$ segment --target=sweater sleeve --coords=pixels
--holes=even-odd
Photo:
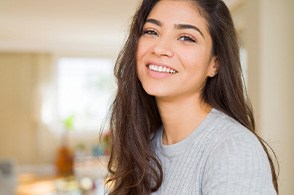
[[[257,138],[250,132],[229,138],[220,143],[212,153],[207,162],[204,173],[202,185],[202,194],[205,195],[275,195],[276,193],[273,186],[270,166],[266,154]]]

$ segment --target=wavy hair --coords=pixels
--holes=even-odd
[[[110,195],[140,194],[141,195],[149,194],[157,189],[161,186],[163,178],[163,173],[161,165],[151,148],[151,139],[152,135],[162,124],[159,112],[156,104],[155,97],[148,95],[144,90],[137,76],[136,67],[136,55],[139,38],[142,34],[143,26],[150,12],[159,0],[143,0],[139,8],[133,18],[128,38],[116,61],[114,72],[117,80],[117,92],[112,107],[109,128],[111,136],[112,149],[108,166],[109,176],[106,183],[111,184]],[[255,132],[255,125],[252,108],[246,94],[246,90],[244,86],[239,56],[239,49],[237,35],[229,10],[221,0],[191,0],[196,4],[195,9],[198,9],[206,20],[208,29],[212,38],[213,45],[212,54],[217,56],[219,65],[218,74],[212,78],[208,78],[202,92],[202,99],[213,107],[229,115],[251,131],[256,135],[263,147],[268,157],[271,166],[273,183],[277,192],[278,192],[277,178],[273,162],[270,156],[265,143]]]

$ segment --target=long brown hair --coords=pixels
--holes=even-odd
[[[109,127],[112,141],[112,148],[108,166],[109,176],[107,182],[112,185],[109,195],[140,194],[149,194],[159,188],[163,179],[163,173],[161,165],[151,148],[150,144],[152,135],[162,124],[158,109],[154,97],[147,94],[144,90],[137,76],[136,69],[136,56],[138,41],[142,33],[143,26],[150,12],[159,0],[143,0],[140,7],[134,15],[130,30],[129,36],[124,46],[117,59],[114,72],[117,80],[117,93],[114,101],[112,105],[110,123]],[[205,102],[235,119],[255,134],[260,141],[268,157],[271,166],[272,172],[273,183],[277,192],[278,192],[277,178],[272,160],[267,149],[266,144],[255,132],[255,125],[252,108],[247,97],[242,78],[242,73],[239,56],[239,49],[236,32],[229,10],[221,0],[194,0],[196,6],[205,19],[213,42],[213,47],[212,54],[218,57],[219,69],[218,74],[212,78],[208,78],[202,93],[202,97]]]

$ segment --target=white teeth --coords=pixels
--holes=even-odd
[[[176,73],[176,71],[172,69],[166,67],[154,65],[150,65],[147,67],[151,70],[158,72],[164,72],[174,74]]]

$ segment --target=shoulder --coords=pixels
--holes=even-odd
[[[217,189],[219,193],[214,192],[211,194],[275,194],[272,181],[271,171],[267,156],[258,138],[252,132],[230,117],[218,111],[216,112],[219,116],[216,122],[215,129],[216,135],[211,137],[210,139],[212,146],[210,152],[205,168],[203,182],[203,190],[207,192],[211,191],[213,189]],[[203,193],[207,195],[211,193]]]
[[[212,163],[217,163],[221,161],[231,161],[230,165],[232,165],[235,161],[237,166],[238,164],[238,168],[247,162],[252,161],[262,161],[266,166],[268,163],[267,156],[265,152],[261,143],[255,134],[235,120],[220,111],[216,111],[219,116],[215,123],[215,133],[211,136],[210,141],[212,145],[208,161]]]
[[[262,150],[264,150],[263,149],[256,135],[237,121],[229,116],[219,111],[214,109],[213,111],[216,119],[215,119],[214,123],[212,123],[210,128],[214,129],[212,134],[210,138],[210,143],[211,141],[216,148],[220,145],[228,143],[233,143],[237,142],[240,144],[244,143],[244,146],[251,146],[253,145],[257,147]]]

